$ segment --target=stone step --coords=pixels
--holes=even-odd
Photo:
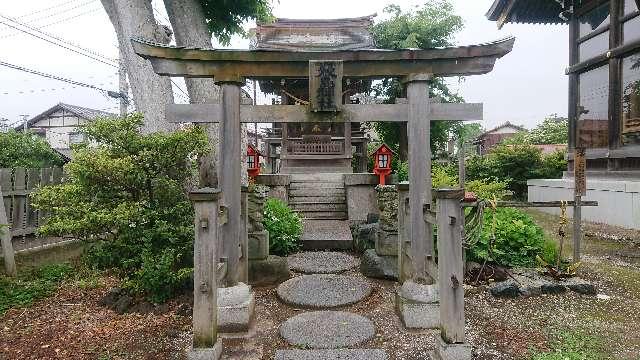
[[[333,182],[319,181],[297,182],[290,182],[290,189],[316,189],[320,188],[337,189],[344,189],[344,183]]]
[[[346,196],[342,195],[338,196],[296,196],[289,198],[289,205],[298,204],[326,204],[337,203],[341,204],[346,203]]]
[[[343,183],[343,174],[335,173],[319,173],[315,174],[291,174],[291,182],[317,181],[321,181],[336,182]]]
[[[277,350],[275,356],[275,360],[386,360],[390,358],[385,351],[378,349],[342,349],[338,350]]]
[[[345,203],[294,203],[289,206],[295,211],[304,212],[305,214],[311,212],[347,212],[347,207]]]
[[[347,220],[348,216],[347,212],[342,211],[326,212],[311,212],[297,211],[301,218],[311,220]]]
[[[303,245],[303,249],[308,250],[331,249],[351,249],[353,246],[353,241],[348,221],[344,221],[347,219],[346,213],[340,213],[345,217],[339,218],[308,218],[304,222],[303,234],[301,238]],[[328,213],[308,213],[315,215]]]
[[[289,193],[290,198],[303,197],[315,197],[338,196],[345,196],[345,190],[338,188],[307,188],[303,189],[291,189]]]

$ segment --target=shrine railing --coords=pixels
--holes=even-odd
[[[323,142],[313,143],[301,141],[290,141],[290,150],[292,154],[342,154],[344,146],[342,141],[337,141]]]

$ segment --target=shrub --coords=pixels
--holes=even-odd
[[[486,199],[493,200],[494,198],[499,200],[503,198],[505,193],[507,189],[507,184],[504,182],[481,180],[473,180],[465,183],[465,190],[471,192],[475,193],[478,198],[482,199]]]
[[[63,163],[63,159],[58,153],[53,150],[46,140],[30,132],[18,132],[14,130],[6,132],[0,132],[0,162],[0,168],[10,168],[17,167],[36,168],[56,166],[61,166]]]
[[[495,212],[491,209],[485,209],[483,228],[478,241],[468,251],[468,256],[470,260],[482,262],[486,260],[495,262],[500,265],[507,266],[531,266],[536,264],[536,255],[546,256],[545,253],[549,252],[542,229],[533,220],[530,216],[523,212],[512,208],[497,208]],[[493,228],[493,220],[494,212],[496,217],[495,234],[495,241],[491,247]]]
[[[301,245],[300,238],[302,234],[303,227],[302,222],[298,214],[291,210],[283,201],[273,198],[269,198],[265,203],[263,224],[269,233],[270,249],[271,254],[282,256],[286,256],[300,249]]]
[[[124,285],[133,293],[144,295],[154,302],[164,301],[188,283],[193,264],[193,208],[185,193],[187,179],[191,176],[189,159],[201,153],[206,147],[206,136],[200,129],[190,128],[167,134],[140,134],[139,129],[143,120],[140,114],[116,119],[98,119],[81,130],[98,146],[90,147],[85,144],[74,149],[74,158],[65,168],[67,183],[41,188],[33,198],[36,207],[50,213],[47,223],[38,230],[45,235],[71,235],[79,238],[97,240],[90,248],[86,258],[89,266],[100,269],[113,268],[124,281]]]

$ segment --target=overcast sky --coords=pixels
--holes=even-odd
[[[483,102],[485,106],[484,127],[490,128],[508,121],[531,128],[548,115],[554,113],[565,116],[567,111],[567,80],[564,72],[568,57],[568,28],[560,26],[508,25],[499,31],[494,23],[486,20],[485,14],[493,0],[452,0],[458,14],[464,18],[465,27],[456,38],[459,45],[487,42],[512,35],[517,38],[513,52],[497,62],[495,70],[488,75],[468,77],[461,82],[456,78],[450,80],[451,86],[461,94],[467,102]],[[14,17],[35,27],[68,41],[113,58],[117,57],[117,44],[114,31],[98,0],[30,0],[26,1],[0,1],[0,15]],[[16,31],[2,24],[7,21],[0,17],[0,61],[67,78],[107,89],[118,90],[117,69],[79,55],[36,38]],[[6,118],[13,122],[18,120],[22,114],[33,116],[60,102],[117,112],[117,102],[94,90],[83,88],[0,66],[0,118]],[[420,4],[425,1],[403,0],[313,0],[281,0],[273,5],[276,17],[303,18],[321,18],[354,17],[377,13],[382,16],[385,5],[396,3],[406,8]],[[157,17],[161,23],[169,24],[160,0],[155,2]],[[248,48],[248,40],[235,38],[232,44],[233,48]]]

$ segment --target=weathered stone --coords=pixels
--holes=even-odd
[[[493,284],[489,289],[490,293],[494,296],[498,297],[515,298],[521,295],[519,286],[514,280],[510,279],[506,281]]]
[[[436,348],[432,355],[433,360],[472,360],[472,349],[471,345],[466,343],[462,344],[449,344],[444,341],[439,335],[436,342]]]
[[[128,295],[122,295],[116,302],[113,306],[114,311],[118,314],[123,314],[128,311],[130,306],[131,306],[133,299]]]
[[[431,329],[438,328],[440,324],[439,298],[437,285],[428,285],[418,284],[411,281],[406,281],[396,294],[396,309],[405,327],[409,329]]]
[[[577,293],[585,295],[597,295],[597,290],[595,286],[589,282],[585,280],[580,278],[574,277],[575,278],[570,278],[563,280],[561,284],[571,290]]]
[[[567,288],[558,282],[554,281],[546,281],[548,282],[542,284],[541,287],[541,292],[544,294],[559,294],[563,293],[567,291]]]
[[[383,230],[397,233],[398,229],[398,194],[395,186],[376,186],[378,206],[380,213],[380,228]]]
[[[368,224],[358,225],[355,231],[354,247],[360,251],[364,251],[368,249],[374,248],[377,238],[378,232],[378,228],[379,224],[374,223],[372,224]]]
[[[98,302],[102,306],[113,307],[118,300],[122,295],[126,294],[126,291],[122,288],[117,287],[109,290],[105,296]]]
[[[262,260],[266,259],[269,255],[269,232],[265,230],[260,232],[252,232],[248,234],[248,250],[249,260]]]
[[[219,338],[215,345],[211,348],[195,348],[191,347],[187,352],[187,356],[188,360],[217,360],[221,358],[223,347],[222,342]]]
[[[331,252],[317,251],[315,252],[303,252],[291,255],[288,258],[289,268],[294,271],[309,274],[332,274],[341,273],[356,267],[359,263],[358,259],[348,254],[337,252]]]
[[[363,343],[372,338],[375,334],[375,328],[371,320],[359,315],[347,312],[329,311],[319,311],[304,313],[293,317],[282,324],[280,328],[280,333],[283,338],[292,345],[298,347],[316,349],[333,349],[356,346]]]
[[[338,350],[280,350],[276,351],[275,360],[386,360],[390,358],[385,351],[378,349],[342,349]]]
[[[361,259],[360,270],[362,274],[368,277],[380,279],[394,280],[398,280],[398,258],[394,256],[378,256],[374,248],[365,251]]]
[[[375,244],[376,253],[380,256],[398,256],[398,233],[396,232],[394,233],[381,230],[378,233],[377,240]]]
[[[255,303],[255,299],[250,287],[244,283],[240,283],[234,287],[222,288],[218,288],[218,293],[217,300],[218,310],[217,314],[218,328],[219,332],[235,333],[248,331],[254,315]]]
[[[270,255],[266,260],[249,260],[249,284],[256,286],[266,286],[278,284],[290,278],[290,272],[286,258]]]
[[[380,217],[379,213],[368,213],[366,223],[369,224],[373,224],[379,222]]]
[[[313,275],[305,275],[293,278],[283,283],[278,287],[277,292],[278,297],[284,302],[291,305],[306,308],[330,308],[349,305],[353,304],[369,296],[372,290],[370,284],[359,278],[339,275],[327,274],[315,274]]]

